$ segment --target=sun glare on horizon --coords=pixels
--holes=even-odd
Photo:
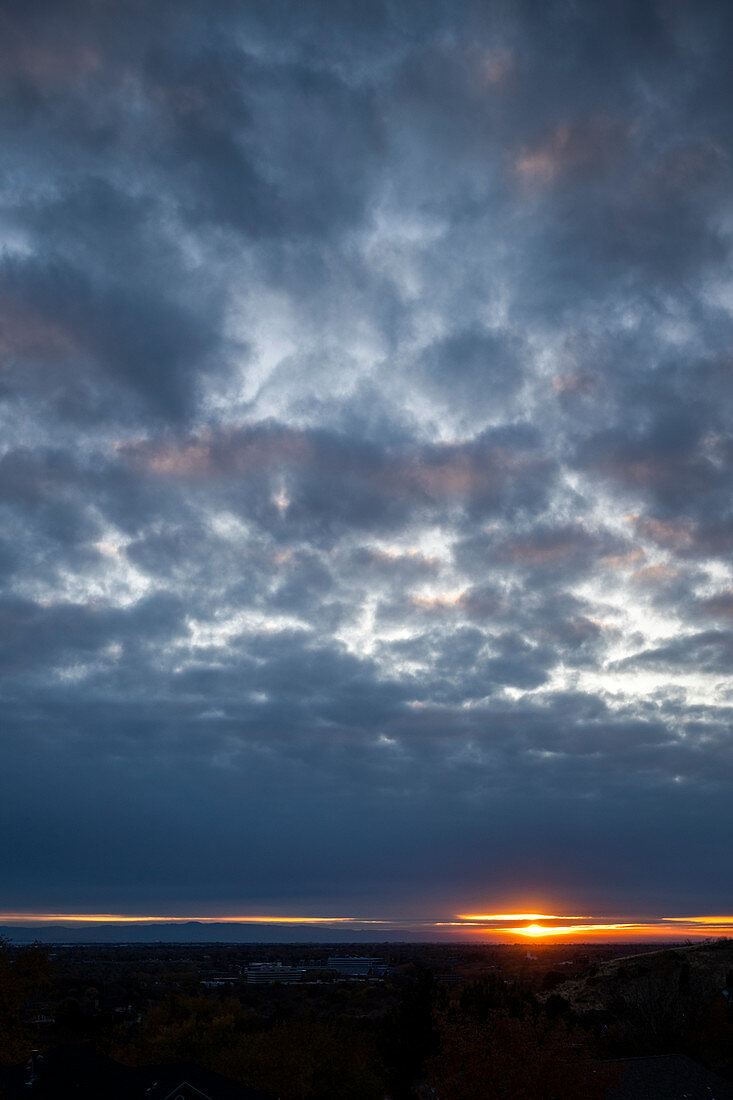
[[[619,915],[616,919],[605,917],[541,913],[502,912],[482,914],[459,914],[446,925],[489,940],[501,940],[518,937],[549,941],[558,937],[575,939],[604,937],[610,940],[647,940],[668,941],[683,936],[694,938],[726,937],[733,935],[733,916],[666,917],[646,916],[640,920]]]
[[[473,922],[496,921],[521,921],[526,920],[530,921],[551,920],[584,920],[589,918],[585,916],[573,915],[562,915],[542,913],[498,913],[496,914],[470,915],[459,914],[456,919],[460,921]]]
[[[549,942],[559,938],[569,940],[662,941],[679,940],[683,937],[699,940],[733,936],[733,916],[660,917],[652,916],[634,920],[619,914],[617,918],[539,913],[505,912],[489,914],[459,914],[449,921],[423,917],[388,919],[383,917],[325,916],[305,916],[285,914],[163,915],[80,912],[72,913],[13,911],[0,914],[0,923],[9,927],[27,925],[91,926],[212,925],[269,926],[282,928],[285,938],[299,927],[344,932],[364,933],[370,930],[382,938],[393,932],[416,941],[436,939],[469,939],[474,942],[499,943],[524,939]]]

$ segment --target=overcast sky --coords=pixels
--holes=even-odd
[[[2,710],[0,910],[54,912],[355,914],[390,919],[554,904],[567,913],[679,914],[730,912],[733,388],[733,90],[730,5],[679,1],[434,2],[5,0],[0,17],[0,400],[0,643]]]

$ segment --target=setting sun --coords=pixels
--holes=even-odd
[[[596,934],[600,932],[620,932],[625,930],[636,929],[643,927],[631,924],[592,924],[548,926],[534,923],[526,926],[511,928],[504,930],[509,933],[536,938],[563,935]]]
[[[549,929],[539,924],[534,923],[522,928],[511,929],[510,931],[518,933],[527,936],[538,937],[547,935],[550,931],[554,931],[554,929]]]

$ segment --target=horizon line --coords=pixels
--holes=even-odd
[[[483,939],[490,942],[507,937],[519,937],[536,941],[578,940],[585,936],[597,941],[600,935],[612,940],[652,939],[725,937],[733,935],[733,916],[660,917],[641,920],[600,920],[594,917],[527,913],[509,913],[458,915],[452,920],[435,920],[424,918],[403,918],[390,920],[349,916],[304,916],[287,914],[183,915],[96,913],[72,913],[13,911],[0,913],[0,924],[12,927],[30,927],[47,925],[104,927],[117,926],[140,927],[162,925],[175,927],[193,924],[201,926],[231,925],[292,928],[303,927],[340,932],[392,932],[403,935],[413,933],[418,937],[432,933],[440,939],[457,938],[462,932],[468,936],[467,943]]]

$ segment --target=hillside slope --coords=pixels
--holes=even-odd
[[[589,974],[563,983],[541,998],[546,1001],[553,995],[559,995],[579,1014],[602,1011],[607,1012],[622,1004],[642,1007],[646,1002],[650,1008],[672,1002],[692,1001],[699,1003],[716,993],[727,993],[733,1000],[733,939],[716,942],[662,949],[644,954],[619,958],[601,964]]]

